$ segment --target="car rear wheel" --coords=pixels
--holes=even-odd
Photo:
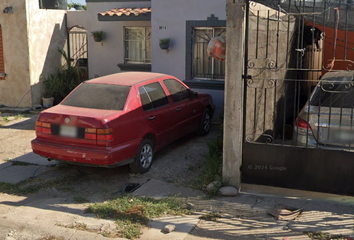
[[[143,139],[140,145],[139,149],[135,158],[134,162],[130,164],[130,167],[133,172],[138,173],[144,173],[148,171],[151,167],[153,159],[154,153],[154,146],[151,140],[147,139]]]
[[[197,132],[198,135],[204,136],[208,134],[210,130],[211,122],[211,114],[210,109],[206,108],[203,113],[203,115],[198,129]]]

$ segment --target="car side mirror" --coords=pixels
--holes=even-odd
[[[192,100],[193,99],[198,98],[198,93],[194,91],[190,90],[190,95]]]

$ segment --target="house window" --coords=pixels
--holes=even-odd
[[[0,80],[5,80],[5,66],[3,53],[3,49],[2,34],[2,28],[0,24]]]
[[[125,55],[124,62],[126,64],[151,64],[151,27],[126,27],[124,30]]]
[[[207,55],[207,47],[209,42],[212,37],[222,36],[226,37],[226,28],[222,27],[195,27],[193,30],[193,46],[192,77],[202,79],[210,79],[221,80],[225,79],[225,61],[220,61],[211,57]]]

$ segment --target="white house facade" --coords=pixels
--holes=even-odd
[[[68,28],[80,25],[88,31],[88,66],[90,78],[125,71],[148,71],[159,72],[173,75],[182,80],[193,89],[202,92],[212,93],[217,109],[217,115],[222,111],[224,93],[225,63],[207,56],[207,45],[210,39],[215,36],[225,36],[226,22],[225,0],[220,1],[208,0],[142,0],[138,1],[132,0],[87,0],[87,11],[68,11]],[[105,36],[102,42],[97,42],[90,36],[92,31],[103,31]],[[166,51],[159,48],[159,39],[170,38],[170,45]]]

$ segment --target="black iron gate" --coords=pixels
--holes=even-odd
[[[354,84],[353,79],[354,61],[354,8],[352,1],[305,1],[283,0],[285,1],[260,0],[256,2],[248,2],[246,9],[246,33],[244,81],[245,90],[244,109],[244,135],[242,173],[242,182],[283,187],[354,195],[354,173],[354,155],[353,151],[354,141]]]

